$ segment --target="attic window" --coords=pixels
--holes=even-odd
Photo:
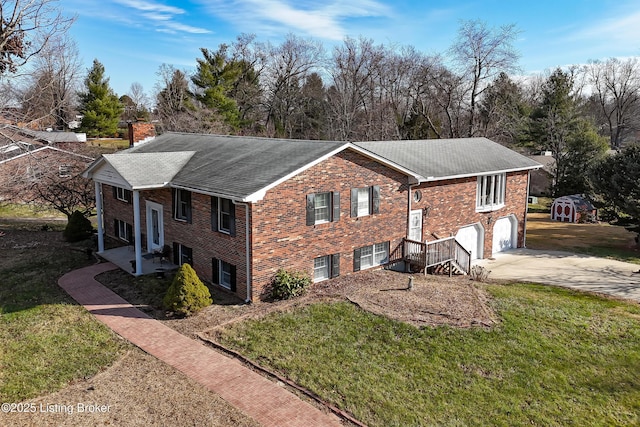
[[[70,177],[71,175],[71,169],[69,165],[60,165],[59,168],[59,177],[64,178]]]

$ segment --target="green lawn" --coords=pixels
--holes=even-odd
[[[0,203],[0,218],[61,218],[66,219],[66,216],[60,212],[52,209],[47,209],[31,204]]]
[[[0,238],[0,278],[0,402],[17,402],[63,388],[71,381],[93,375],[118,358],[124,349],[124,344],[115,335],[81,307],[75,304],[57,285],[57,279],[70,270],[87,265],[87,257],[81,247],[75,247],[61,242],[60,232],[35,232],[4,228],[6,235]]]
[[[351,413],[369,426],[476,425],[514,426],[518,425],[561,426],[640,425],[640,309],[638,305],[609,300],[552,287],[529,285],[491,286],[487,289],[493,297],[492,303],[503,321],[493,329],[417,328],[365,312],[348,303],[317,304],[285,314],[275,314],[265,319],[244,322],[224,330],[219,340],[261,364],[276,370]]]

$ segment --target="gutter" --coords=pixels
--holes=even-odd
[[[249,203],[240,203],[232,200],[233,205],[243,204],[245,207],[245,243],[246,265],[246,296],[245,303],[252,303],[252,282],[250,264],[250,237],[249,214]]]

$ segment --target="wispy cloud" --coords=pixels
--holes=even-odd
[[[223,19],[246,31],[272,33],[280,33],[295,32],[318,38],[337,40],[342,39],[347,33],[344,27],[345,21],[357,18],[384,16],[388,10],[387,6],[375,0],[352,0],[347,4],[336,1],[330,1],[320,6],[314,1],[274,0],[212,0],[206,1],[200,0],[202,5],[210,14]]]
[[[586,23],[580,29],[573,32],[566,39],[575,42],[587,43],[594,51],[598,47],[606,47],[610,50],[615,51],[627,50],[636,52],[640,46],[637,41],[640,40],[640,11],[637,10],[637,6],[634,2],[630,8],[625,7],[621,7],[614,11],[608,16],[598,21]]]
[[[157,2],[141,0],[113,0],[116,4],[130,9],[133,13],[137,13],[139,17],[144,19],[144,23],[154,28],[160,32],[175,34],[180,33],[201,34],[212,33],[208,29],[192,26],[179,22],[177,18],[188,13],[182,8],[167,5]]]

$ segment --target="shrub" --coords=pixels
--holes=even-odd
[[[298,272],[289,272],[283,269],[279,269],[271,282],[271,296],[275,299],[287,299],[302,295],[305,291],[307,286],[311,284],[311,280],[309,276],[304,273]]]
[[[185,263],[181,266],[173,280],[163,300],[163,304],[165,308],[183,316],[188,316],[199,311],[213,302],[209,290],[198,277],[194,270],[190,265]]]
[[[93,234],[93,228],[90,221],[81,212],[76,210],[72,214],[69,218],[66,227],[63,232],[64,239],[69,242],[76,242],[88,239]]]
[[[483,282],[487,280],[489,275],[491,271],[490,271],[483,267],[478,265],[472,267],[470,273],[470,277],[471,279],[476,281]]]

